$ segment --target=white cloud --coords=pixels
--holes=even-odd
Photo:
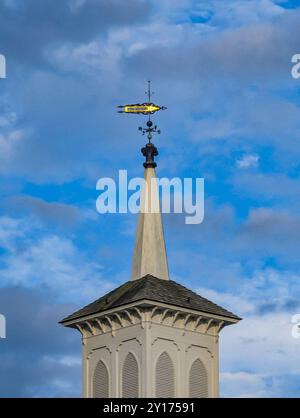
[[[59,65],[60,68],[77,73],[83,73],[88,76],[99,78],[110,74],[113,78],[118,77],[120,61],[122,54],[121,46],[116,42],[109,40],[106,42],[98,40],[94,40],[86,44],[74,46],[72,45],[65,45],[60,47],[50,55],[50,61]]]
[[[229,2],[219,2],[218,0],[214,0],[213,3],[215,16],[211,23],[217,23],[220,25],[236,26],[265,21],[284,14],[284,10],[280,7],[274,4],[274,2],[270,0],[253,0],[249,1],[241,0],[232,0]]]
[[[28,224],[17,219],[11,218],[8,216],[4,216],[0,218],[0,247],[4,248],[9,251],[13,251],[17,239],[23,239],[33,226],[29,226]]]
[[[57,367],[58,364],[61,365],[69,367],[77,366],[81,366],[82,364],[82,360],[81,356],[62,355],[58,355],[52,356],[47,355],[42,357],[42,361],[46,364],[48,363],[54,367]]]
[[[48,61],[60,68],[69,72],[82,74],[86,76],[91,76],[98,81],[102,80],[107,77],[107,82],[115,84],[121,80],[123,75],[123,62],[126,58],[131,57],[148,48],[158,46],[165,47],[174,45],[182,36],[182,32],[181,28],[163,22],[155,21],[135,27],[116,28],[109,30],[107,35],[95,39],[86,43],[76,44],[65,44],[57,48],[48,50],[46,54]]]
[[[239,172],[231,177],[230,182],[237,193],[259,200],[261,205],[264,202],[271,202],[286,208],[289,212],[296,211],[299,205],[300,195],[299,190],[300,182],[298,178],[293,178],[283,173],[243,173]]]
[[[1,165],[3,170],[3,165],[7,165],[7,163],[13,159],[15,150],[18,145],[21,141],[25,139],[26,135],[25,136],[25,131],[17,129],[12,130],[5,133],[0,133],[0,145]]]
[[[228,0],[220,2],[220,0],[203,1],[199,2],[194,0],[165,0],[158,5],[155,1],[156,11],[156,16],[162,18],[163,15],[167,21],[168,17],[182,24],[191,24],[190,16],[200,16],[205,18],[210,17],[210,19],[205,19],[201,26],[216,28],[232,27],[239,26],[251,23],[255,23],[272,19],[284,13],[283,9],[270,0]]]
[[[252,301],[248,300],[244,298],[239,295],[235,295],[230,293],[222,292],[218,292],[210,289],[202,288],[198,288],[197,293],[218,304],[227,308],[237,314],[242,315],[246,315],[251,314],[255,311],[255,307]]]
[[[226,396],[295,396],[295,392],[290,392],[288,387],[277,388],[273,383],[278,376],[289,375],[291,376],[300,374],[299,359],[299,340],[293,338],[292,333],[291,314],[287,313],[272,313],[262,316],[261,315],[245,317],[243,321],[236,325],[226,328],[222,333],[220,341],[222,378],[225,372],[224,387],[222,379],[222,394]],[[245,372],[250,374],[255,382],[260,382],[259,386],[253,392],[253,386],[241,387],[239,379],[230,387],[227,386],[226,376],[229,374],[238,375]],[[269,382],[262,390],[262,381]]]
[[[39,224],[34,225],[30,218],[22,220],[7,218],[0,218],[0,240],[1,246],[4,251],[0,272],[0,285],[5,287],[10,286],[16,286],[46,289],[60,301],[78,303],[85,303],[95,299],[95,289],[99,289],[98,296],[112,288],[113,284],[102,278],[102,267],[98,260],[87,260],[82,251],[69,239],[45,233]]]
[[[289,305],[293,306],[297,301],[297,297],[300,293],[300,275],[290,271],[285,271],[281,272],[271,268],[265,268],[253,272],[251,276],[242,277],[235,284],[235,290],[233,293],[216,291],[202,287],[197,289],[200,294],[220,304],[237,311],[238,315],[253,316],[260,315],[260,312],[268,313],[268,311],[276,312],[288,309]]]
[[[249,155],[245,155],[240,159],[236,161],[238,167],[242,169],[253,167],[257,167],[259,160],[259,156],[254,154],[247,154]]]
[[[246,372],[236,372],[232,373],[220,373],[220,379],[221,379],[224,396],[229,397],[240,397],[244,398],[251,397],[263,397],[268,395],[266,384],[263,377],[258,374],[254,374]]]
[[[300,311],[299,301],[300,287],[300,279],[289,272],[281,273],[271,269],[256,272],[252,278],[244,279],[242,283],[231,293],[218,292],[201,288],[198,292],[242,316],[243,320],[237,324],[225,328],[221,333],[220,343],[221,363],[221,396],[252,397],[283,396],[298,396],[292,387],[278,387],[278,379],[284,375],[292,377],[300,375],[299,356],[300,341],[292,337],[292,315]]]
[[[78,12],[85,4],[86,2],[86,0],[69,0],[69,4],[70,10],[74,13]]]

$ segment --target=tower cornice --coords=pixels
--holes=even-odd
[[[226,326],[238,322],[238,320],[200,312],[193,311],[165,304],[156,304],[150,301],[145,300],[138,303],[131,304],[125,307],[121,307],[115,311],[105,312],[100,315],[98,314],[85,318],[78,319],[65,324],[66,326],[78,329],[84,338],[88,338],[108,333],[114,336],[122,329],[138,325],[143,329],[147,325],[151,327],[155,325],[162,325],[180,330],[184,333],[190,332],[203,334],[218,337],[220,331]]]

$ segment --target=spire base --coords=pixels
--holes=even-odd
[[[155,168],[157,165],[155,161],[154,162],[154,157],[158,155],[158,151],[154,144],[150,142],[149,141],[141,150],[142,154],[146,157],[146,162],[143,164],[145,168]]]
[[[144,168],[155,168],[157,167],[157,163],[155,162],[150,163],[144,162],[146,163],[143,163]]]

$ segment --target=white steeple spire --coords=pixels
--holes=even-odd
[[[166,252],[162,220],[160,209],[158,187],[155,169],[156,165],[154,158],[158,153],[156,148],[150,141],[142,150],[143,155],[146,157],[144,178],[145,182],[141,195],[141,204],[137,227],[134,253],[132,269],[132,280],[136,280],[141,278],[148,274],[164,280],[169,280],[168,266]]]

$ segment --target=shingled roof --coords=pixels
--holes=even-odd
[[[104,311],[134,302],[142,300],[148,300],[156,302],[162,302],[167,304],[221,316],[236,320],[241,320],[238,316],[206,299],[194,292],[171,280],[162,280],[147,274],[144,278],[132,281],[129,281],[76,312],[59,322],[63,324],[67,322],[85,317],[89,315],[100,313]]]

